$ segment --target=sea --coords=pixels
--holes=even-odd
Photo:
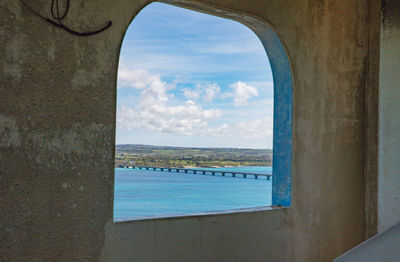
[[[143,219],[149,217],[171,216],[195,214],[207,212],[225,211],[235,209],[271,206],[272,193],[272,179],[268,180],[263,177],[258,177],[260,179],[224,176],[219,175],[213,176],[210,174],[205,175],[180,172],[155,171],[121,168],[115,168],[115,175],[114,206],[114,220],[135,219]],[[272,174],[272,167],[258,166],[247,166],[245,167],[207,168],[208,170],[223,171],[237,171],[266,174]]]

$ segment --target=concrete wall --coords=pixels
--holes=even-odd
[[[35,16],[17,0],[1,0],[0,5],[0,159],[0,261],[122,261],[126,258],[136,261],[197,261],[233,261],[330,261],[335,257],[362,241],[367,227],[365,217],[365,172],[366,104],[370,58],[370,9],[374,1],[264,0],[172,0],[167,2],[236,19],[256,29],[255,20],[269,23],[283,42],[291,62],[294,83],[292,186],[292,208],[249,213],[179,219],[157,220],[112,224],[113,187],[113,163],[116,103],[115,98],[118,57],[123,35],[131,20],[149,1],[142,0],[92,1],[71,1],[70,15],[64,21],[68,26],[81,31],[93,30],[110,20],[114,23],[110,29],[98,35],[85,38],[74,36]],[[43,15],[50,17],[48,0],[27,1],[30,7]]]
[[[200,216],[125,222],[115,224],[108,227],[106,248],[103,252],[101,261],[160,261],[164,262],[187,261],[199,262],[208,261],[225,261],[229,262],[250,261],[292,261],[289,236],[290,222],[288,209],[274,209],[262,211],[231,214]]]
[[[379,153],[379,178],[378,201],[378,226],[379,232],[382,232],[400,221],[400,163],[399,159],[400,155],[400,76],[399,72],[400,64],[400,1],[383,1],[383,16],[381,32],[381,42],[380,47],[381,51],[380,58],[380,78],[379,93],[380,91],[379,107],[380,111],[379,116],[380,121],[379,128]]]
[[[396,262],[400,261],[400,224],[399,224],[371,238],[334,260],[334,262],[374,262],[378,261],[391,262]]]

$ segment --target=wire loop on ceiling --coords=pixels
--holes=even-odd
[[[50,12],[52,16],[53,19],[47,18],[31,8],[24,0],[20,0],[24,6],[34,14],[40,18],[50,23],[55,26],[60,28],[74,35],[86,37],[84,36],[91,36],[102,32],[109,28],[112,24],[111,20],[103,27],[99,29],[94,31],[84,32],[79,32],[72,29],[63,24],[62,20],[67,16],[69,11],[70,5],[70,0],[66,0],[66,5],[64,10],[61,14],[60,9],[59,0],[52,0],[50,9],[51,8]]]

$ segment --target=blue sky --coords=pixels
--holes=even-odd
[[[272,148],[273,86],[272,74],[267,56],[260,41],[254,33],[242,24],[229,20],[160,3],[152,3],[141,11],[133,21],[126,33],[121,50],[118,75],[117,108],[117,123],[116,144],[130,143],[175,146],[260,148]]]

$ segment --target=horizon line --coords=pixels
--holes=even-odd
[[[130,145],[145,146],[162,147],[166,147],[185,148],[203,148],[222,149],[244,149],[261,150],[273,150],[273,148],[253,148],[235,147],[213,147],[193,146],[178,146],[160,145],[141,144],[131,143],[126,143],[124,144],[115,144],[115,146],[126,145]]]

